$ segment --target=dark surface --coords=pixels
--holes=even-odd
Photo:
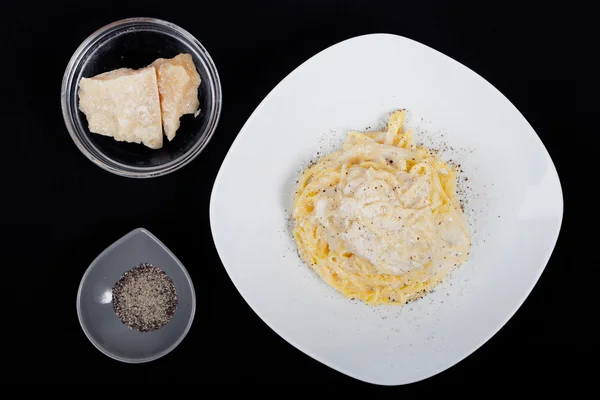
[[[18,2],[17,9],[2,12],[3,57],[15,57],[15,62],[2,61],[4,97],[3,114],[3,230],[2,258],[4,299],[2,323],[3,363],[11,368],[0,377],[1,382],[97,382],[99,376],[139,383],[183,382],[236,384],[311,383],[348,384],[361,383],[320,364],[285,342],[259,319],[236,291],[220,262],[211,237],[208,213],[211,188],[220,164],[240,128],[261,100],[280,80],[309,57],[335,43],[360,34],[385,32],[403,35],[437,49],[473,69],[504,93],[533,126],[552,156],[563,185],[565,210],[561,236],[545,271],[526,302],[500,332],[467,359],[431,379],[400,389],[447,389],[452,382],[465,390],[483,383],[487,389],[512,388],[522,382],[534,389],[563,376],[563,355],[572,340],[566,337],[571,328],[565,297],[564,269],[573,267],[569,249],[573,225],[568,177],[568,140],[574,136],[575,76],[571,68],[574,8],[520,2],[516,4],[483,2],[469,5],[452,2],[309,1],[232,2],[191,2],[191,11],[180,2],[135,5],[124,2]],[[131,16],[154,16],[176,23],[194,34],[213,56],[223,83],[224,107],[217,133],[203,153],[185,168],[167,176],[149,180],[133,180],[112,175],[94,165],[79,152],[66,131],[60,110],[60,87],[63,71],[73,51],[91,32],[112,21]],[[179,348],[164,358],[145,365],[124,365],[103,355],[88,342],[77,321],[75,300],[78,284],[87,266],[105,247],[139,225],[149,229],[175,253],[191,273],[199,298],[194,326]]]

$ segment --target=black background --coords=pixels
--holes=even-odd
[[[555,250],[538,284],[514,317],[493,338],[465,360],[433,378],[395,390],[446,388],[448,384],[513,387],[522,382],[535,388],[557,376],[567,344],[566,325],[560,322],[564,307],[564,269],[569,267],[570,216],[565,141],[573,130],[573,115],[576,93],[570,47],[575,9],[567,6],[557,7],[546,2],[508,2],[352,1],[267,1],[235,3],[224,1],[164,2],[80,1],[18,2],[2,12],[2,151],[2,266],[3,308],[2,323],[3,363],[11,366],[0,379],[5,382],[92,382],[268,384],[364,384],[322,365],[294,348],[268,328],[245,303],[227,276],[212,242],[208,215],[211,187],[225,154],[242,125],[262,99],[285,76],[312,55],[340,41],[361,34],[383,32],[399,34],[428,45],[468,66],[493,84],[523,113],[550,152],[561,178],[565,202],[562,231]],[[106,24],[124,17],[156,17],[176,23],[196,36],[212,55],[222,80],[224,104],[219,126],[209,146],[191,164],[168,176],[147,180],[120,178],[95,166],[79,152],[65,129],[60,106],[60,85],[65,66],[77,46],[92,32]],[[156,235],[184,262],[194,281],[199,301],[194,325],[185,340],[169,356],[145,365],[124,365],[103,355],[88,342],[78,323],[75,307],[76,290],[84,270],[100,251],[127,232],[142,225]]]

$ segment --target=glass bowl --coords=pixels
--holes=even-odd
[[[199,41],[186,31],[171,23],[153,18],[132,18],[114,22],[101,28],[88,37],[76,50],[66,68],[62,81],[61,98],[63,117],[70,135],[81,152],[98,166],[117,175],[135,178],[155,177],[175,171],[193,160],[207,145],[217,126],[222,106],[222,92],[218,72],[209,54]],[[200,104],[199,115],[182,115],[180,128],[171,142],[164,137],[163,148],[154,150],[141,144],[120,142],[110,137],[89,132],[86,116],[78,108],[78,96],[79,82],[82,77],[89,77],[122,67],[136,69],[150,65],[156,58],[171,58],[180,53],[190,53],[201,79],[198,95]]]

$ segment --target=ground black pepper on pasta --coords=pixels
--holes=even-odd
[[[159,268],[150,264],[143,263],[124,273],[114,285],[112,292],[114,310],[123,323],[132,329],[142,332],[154,331],[162,327],[171,319],[175,312],[178,303],[178,299],[175,287],[171,279]]]

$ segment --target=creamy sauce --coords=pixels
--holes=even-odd
[[[410,173],[401,171],[393,173],[387,171],[352,167],[338,185],[319,193],[312,218],[324,229],[330,249],[340,252],[343,246],[346,250],[370,262],[382,274],[400,275],[417,268],[430,267],[434,270],[441,268],[451,268],[464,259],[468,250],[469,240],[463,216],[456,208],[441,215],[434,215],[431,211],[441,203],[432,189],[432,178],[414,166]],[[375,145],[362,147],[362,152],[377,153],[381,158],[393,156],[399,164],[410,152],[393,147],[374,143]]]

